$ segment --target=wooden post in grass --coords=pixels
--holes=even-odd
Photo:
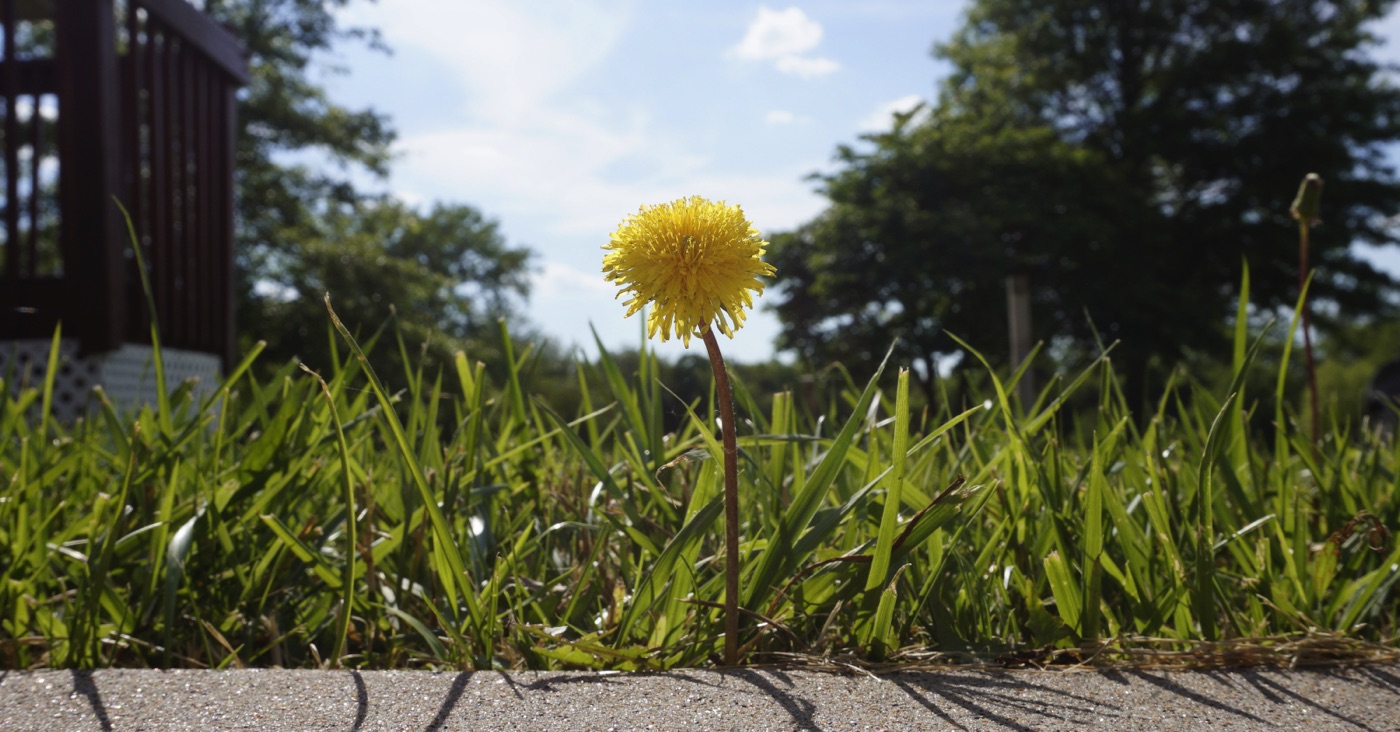
[[[128,244],[123,235],[119,214],[111,199],[120,186],[118,91],[114,11],[111,0],[60,0],[55,8],[60,22],[56,24],[56,69],[60,110],[57,133],[61,162],[58,199],[62,217],[61,246],[69,297],[82,300],[84,307],[69,311],[70,321],[87,350],[106,351],[119,347],[124,339],[127,315],[123,250]]]
[[[1009,275],[1005,281],[1007,299],[1010,364],[1013,370],[1019,367],[1031,351],[1031,319],[1029,278],[1025,273]],[[1032,371],[1028,368],[1017,386],[1017,394],[1024,408],[1028,408],[1034,401],[1035,388]]]

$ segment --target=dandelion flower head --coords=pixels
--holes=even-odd
[[[774,268],[760,259],[768,244],[745,217],[741,208],[695,196],[663,204],[642,207],[637,214],[629,216],[611,236],[603,262],[604,278],[621,286],[618,298],[626,297],[628,317],[650,305],[647,326],[648,336],[666,341],[674,334],[688,347],[691,337],[701,336],[710,325],[729,337],[746,322],[745,309],[753,307],[753,296],[764,292],[761,277],[774,275]]]

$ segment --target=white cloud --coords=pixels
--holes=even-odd
[[[733,55],[748,60],[764,60],[799,54],[814,48],[819,44],[823,34],[820,24],[812,20],[799,8],[791,7],[781,11],[775,11],[760,5],[757,17],[749,26],[744,37],[732,51]]]
[[[790,124],[794,122],[796,118],[792,112],[784,110],[771,110],[765,116],[765,122],[769,124],[781,125],[784,124]]]
[[[906,113],[925,101],[921,95],[915,94],[908,94],[881,105],[870,114],[860,120],[857,128],[862,131],[871,132],[887,131],[893,128],[893,116],[897,113]]]
[[[455,81],[434,94],[435,116],[431,125],[401,128],[391,189],[403,200],[466,200],[495,219],[513,243],[531,248],[539,255],[527,317],[568,342],[574,338],[591,350],[590,321],[607,344],[638,342],[638,318],[626,320],[599,268],[608,233],[640,206],[697,194],[738,204],[764,235],[793,228],[817,215],[826,203],[803,177],[821,165],[825,150],[801,161],[759,164],[737,155],[690,127],[672,127],[663,112],[650,112],[662,98],[644,90],[600,92],[589,86],[627,39],[635,0],[538,0],[528,3],[486,0],[451,5],[433,0],[396,0],[376,5],[351,4],[345,24],[381,28],[388,45],[408,51],[387,61],[401,74],[428,73]],[[778,329],[772,315],[755,311],[735,357],[764,358]],[[800,28],[777,48],[809,48],[820,41],[820,25],[815,33]],[[776,109],[771,124],[817,124],[790,111]],[[762,60],[770,64],[787,57],[781,54]]]
[[[768,111],[764,116],[764,122],[769,125],[777,126],[794,125],[809,125],[814,123],[814,119],[808,116],[796,114],[788,110],[777,109]]]
[[[777,171],[718,173],[713,153],[687,132],[665,130],[647,110],[646,99],[620,102],[565,95],[620,45],[631,22],[636,0],[482,0],[451,5],[434,0],[395,0],[392,4],[356,5],[346,24],[380,27],[390,47],[411,48],[440,62],[461,85],[459,90],[443,90],[441,103],[453,108],[457,121],[448,127],[402,133],[396,147],[394,193],[410,200],[465,200],[499,218],[507,231],[526,232],[521,243],[555,255],[555,244],[581,235],[604,236],[638,206],[696,194],[742,201],[759,227],[793,227],[819,211],[819,199],[802,179],[815,166],[810,162]],[[762,7],[742,53],[781,60],[819,44],[822,27],[797,8],[777,12]],[[564,264],[579,267],[598,253],[570,247],[560,253]],[[785,124],[809,121],[792,114]]]
[[[401,193],[436,191],[439,197],[467,200],[501,218],[507,230],[519,230],[528,219],[529,228],[557,238],[585,235],[601,239],[639,206],[697,194],[739,202],[761,230],[793,227],[820,211],[821,200],[802,178],[819,164],[811,161],[763,173],[715,172],[714,161],[682,146],[640,122],[630,129],[615,130],[577,116],[560,115],[550,122],[508,129],[471,127],[405,137],[397,148],[403,154],[396,175]],[[593,249],[565,253],[575,263],[600,255]],[[621,161],[627,162],[627,174],[610,176],[608,172]],[[547,245],[548,241],[524,241],[531,246]]]
[[[605,302],[614,296],[618,288],[603,278],[600,264],[596,271],[586,271],[554,261],[545,262],[539,273],[533,279],[533,290],[544,298],[558,300],[563,293],[573,297],[590,298],[602,298]],[[598,259],[601,263],[601,252]]]
[[[778,71],[807,78],[833,73],[840,68],[840,63],[828,58],[804,56],[803,54],[816,48],[823,36],[822,26],[795,6],[778,12],[761,5],[756,18],[750,24],[742,40],[728,52],[728,56],[751,61],[774,61]]]
[[[834,60],[822,57],[785,56],[777,60],[776,67],[780,72],[793,74],[806,78],[825,75],[839,70],[840,64]]]
[[[766,113],[764,117],[764,123],[771,125],[776,125],[805,124],[811,122],[810,118],[796,115],[792,112],[787,110],[775,109]]]
[[[465,86],[469,96],[466,101],[474,115],[488,114],[495,119],[513,121],[529,117],[541,104],[592,69],[611,53],[631,21],[633,3],[604,0],[537,0],[526,4],[503,0],[475,0],[469,3],[444,3],[439,0],[395,0],[391,3],[355,7],[354,13],[347,9],[348,24],[380,28],[390,46],[426,52],[442,61]]]

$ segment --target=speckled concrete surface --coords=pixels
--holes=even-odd
[[[1004,730],[1400,730],[1400,666],[1372,666],[1324,671],[1255,671],[1177,672],[1154,671],[1010,672],[958,671],[896,673],[878,678],[780,670],[694,671],[626,675],[514,672],[440,673],[407,671],[349,672],[274,670],[192,671],[0,672],[0,731],[105,730],[570,730]]]

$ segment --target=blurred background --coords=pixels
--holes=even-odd
[[[857,374],[869,372],[893,341],[932,399],[937,381],[970,365],[949,330],[1004,368],[1020,360],[1010,343],[1008,292],[1019,293],[1024,342],[1044,344],[1031,373],[1041,383],[1086,362],[1112,343],[1132,399],[1149,399],[1180,364],[1196,379],[1228,378],[1228,338],[1246,260],[1251,274],[1251,324],[1279,353],[1299,290],[1299,229],[1288,208],[1305,173],[1325,179],[1320,225],[1311,234],[1311,306],[1333,404],[1354,412],[1371,372],[1400,353],[1396,281],[1400,188],[1393,170],[1400,130],[1400,20],[1392,2],[1325,2],[1317,0],[943,1],[804,2],[800,4],[383,0],[208,0],[194,4],[233,32],[248,51],[251,80],[239,96],[238,181],[239,344],[268,340],[270,361],[329,359],[322,293],[329,291],[342,317],[368,334],[388,324],[432,365],[458,347],[489,363],[500,356],[499,318],[564,372],[571,355],[634,350],[642,343],[642,318],[626,319],[599,267],[608,233],[640,206],[696,194],[741,205],[767,239],[779,274],[726,354],[777,381],[838,363]],[[657,350],[669,364],[702,366],[677,343]],[[400,360],[393,345],[378,357]]]

